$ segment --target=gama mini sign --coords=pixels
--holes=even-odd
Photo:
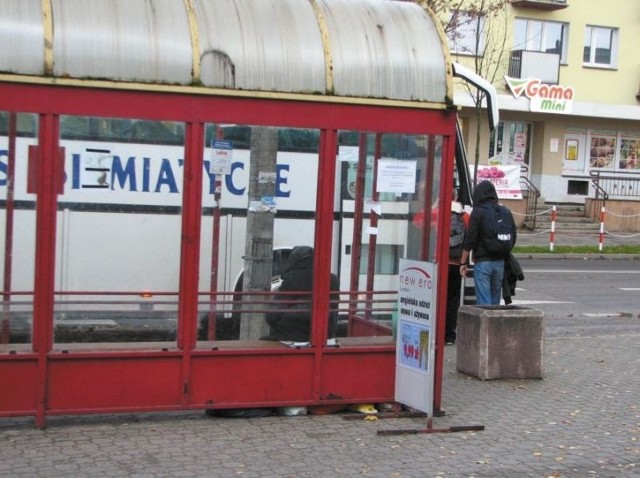
[[[570,86],[553,85],[544,83],[539,79],[535,78],[519,79],[505,76],[506,82],[514,97],[518,98],[523,95],[530,99],[530,111],[537,112],[568,114],[572,113],[573,100],[575,92],[574,88]]]

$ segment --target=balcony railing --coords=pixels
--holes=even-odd
[[[558,84],[559,78],[560,55],[557,53],[551,53],[523,50],[515,50],[511,52],[509,63],[509,76],[513,78],[539,78],[543,83],[554,84]]]
[[[568,7],[567,0],[512,0],[513,7],[520,8],[524,8],[544,10],[548,11],[557,10],[563,9]]]

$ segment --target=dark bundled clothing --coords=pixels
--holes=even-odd
[[[512,253],[505,260],[502,295],[506,305],[513,303],[511,297],[515,295],[517,281],[521,281],[525,279],[521,266]]]
[[[267,313],[267,322],[270,327],[270,333],[265,339],[302,342],[310,340],[310,331],[312,311],[311,298],[314,278],[313,267],[313,248],[306,246],[297,246],[292,249],[289,259],[289,266],[282,275],[282,282],[279,289],[281,293],[275,296],[275,311]],[[331,294],[328,337],[334,337],[338,318],[337,307],[339,298],[338,294]],[[339,280],[335,274],[331,274],[330,291],[339,291]],[[310,292],[307,294],[281,294],[288,291],[293,292]]]
[[[455,343],[456,339],[457,320],[457,316],[460,305],[461,296],[462,278],[459,272],[459,264],[449,264],[448,269],[447,305],[445,325],[445,343]]]

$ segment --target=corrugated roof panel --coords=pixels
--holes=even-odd
[[[42,5],[41,0],[2,0],[2,7],[0,13],[0,71],[22,74],[43,75],[45,66],[44,57],[44,35]]]
[[[342,96],[356,96],[443,102],[446,92],[446,69],[445,56],[438,32],[430,16],[418,5],[408,2],[349,0],[318,0],[323,10],[330,36],[333,65],[335,94]]]
[[[325,92],[325,67],[323,47],[318,23],[309,0],[195,0],[200,40],[200,50],[202,81],[205,86],[283,92]]]
[[[78,78],[104,78],[117,80],[190,84],[192,71],[191,48],[188,20],[183,1],[137,0],[53,0],[54,41],[54,76],[66,76]]]
[[[170,84],[202,84],[209,87],[248,90],[437,102],[446,102],[447,86],[446,52],[432,18],[417,3],[388,0],[52,0],[52,34],[41,0],[3,0],[0,12],[0,71],[23,74],[43,75],[52,73],[56,77]],[[53,48],[44,48],[51,36]]]

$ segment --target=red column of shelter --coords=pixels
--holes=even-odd
[[[313,379],[313,397],[315,401],[320,398],[322,374],[322,355],[327,336],[329,309],[331,262],[333,229],[333,214],[335,183],[337,134],[335,130],[326,130],[321,133],[320,144],[317,188],[318,194],[316,200],[316,225],[314,233],[314,271],[315,279],[313,283],[312,304],[312,342],[315,346],[314,374]]]
[[[442,399],[442,384],[444,357],[445,327],[446,318],[448,271],[450,222],[450,205],[452,200],[454,153],[455,149],[453,137],[446,135],[443,139],[442,162],[439,196],[439,210],[437,226],[436,259],[438,266],[438,282],[436,306],[436,349],[434,369],[434,411],[440,411]]]
[[[182,406],[189,404],[190,391],[189,382],[191,374],[191,352],[195,345],[198,316],[199,260],[201,229],[202,193],[202,181],[203,175],[202,152],[204,140],[204,125],[200,123],[188,123],[186,127],[185,142],[185,169],[183,190],[181,260],[180,267],[180,286],[178,304],[178,346],[182,351]]]
[[[36,236],[39,242],[35,254],[35,274],[36,280],[34,286],[34,330],[33,345],[38,354],[36,410],[36,426],[42,429],[45,425],[47,404],[47,383],[48,355],[52,347],[53,339],[53,316],[54,302],[53,298],[55,278],[55,242],[58,175],[62,173],[58,147],[59,129],[59,115],[41,114],[39,118],[37,186],[36,221]]]

